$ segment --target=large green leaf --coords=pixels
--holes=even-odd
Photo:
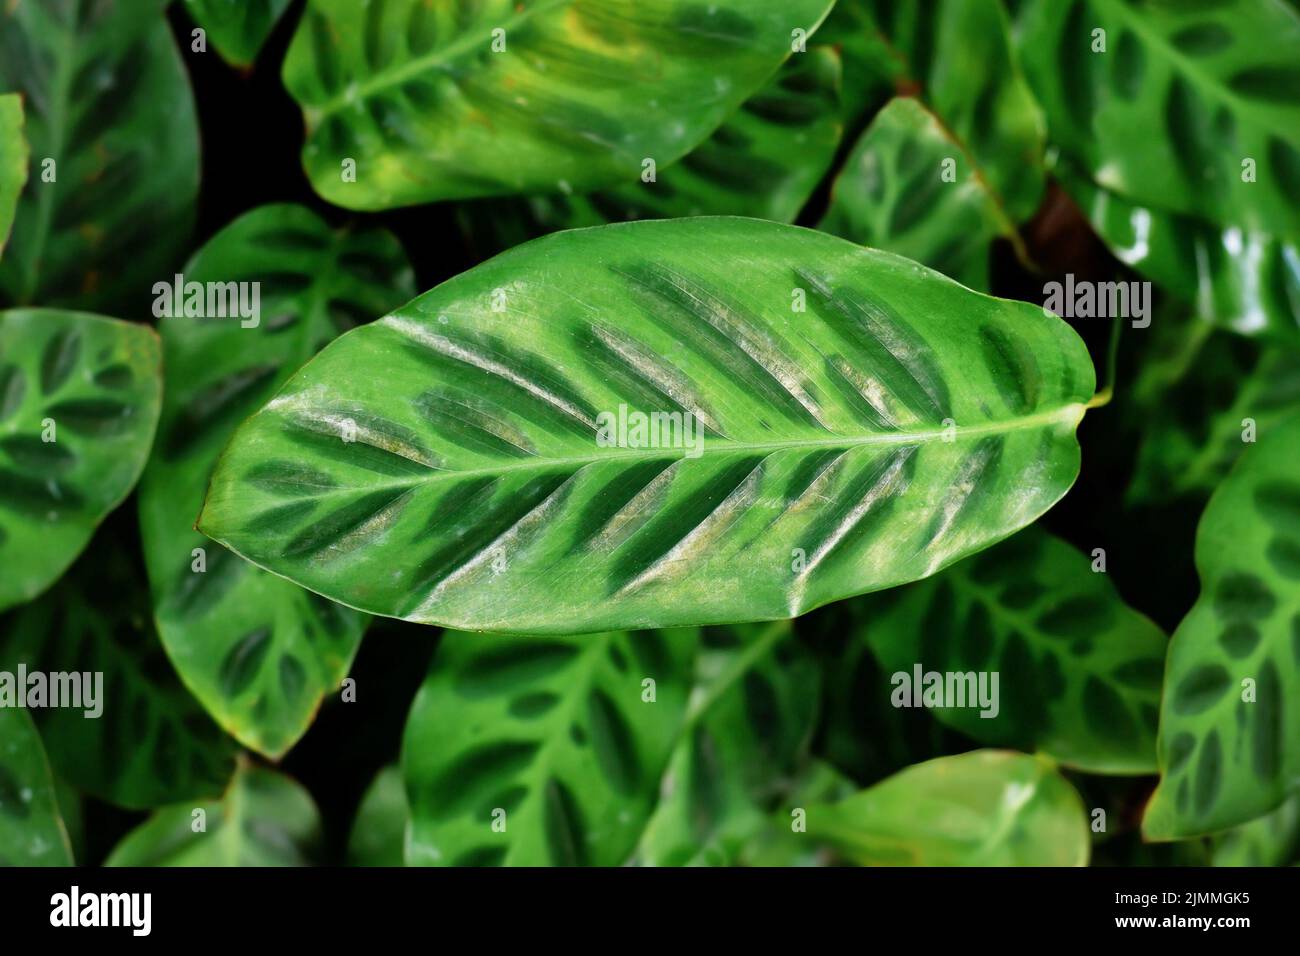
[[[234,769],[234,748],[177,679],[153,627],[142,565],[136,554],[123,546],[110,523],[64,579],[47,596],[15,613],[0,636],[0,668],[13,673],[21,663],[31,672],[99,674],[98,717],[87,719],[84,708],[48,708],[35,712],[53,766],[62,778],[100,799],[131,808],[148,808],[174,802],[220,796]]]
[[[20,200],[12,239],[0,268],[0,302],[139,312],[152,282],[165,276],[187,237],[196,204],[199,174],[198,128],[188,79],[158,0],[134,0],[130,3],[87,3],[72,0],[0,4],[0,91],[23,92],[33,167]]]
[[[73,862],[68,836],[57,803],[54,784],[39,735],[28,713],[15,707],[3,706],[0,710],[0,866],[71,866]]]
[[[858,141],[834,183],[831,205],[819,228],[852,241],[903,255],[921,262],[969,286],[981,290],[989,286],[989,249],[994,238],[1015,232],[1000,205],[962,147],[930,112],[914,98],[900,97],[889,102]]]
[[[121,840],[105,862],[105,866],[150,867],[173,866],[220,867],[273,867],[310,865],[318,857],[321,838],[319,814],[310,795],[298,783],[274,771],[247,764],[241,767],[221,801],[198,805],[184,803],[160,809]]]
[[[1296,450],[1300,445],[1300,417],[1294,416],[1260,434],[1258,443],[1248,449],[1212,497],[1201,520],[1196,539],[1196,562],[1202,594],[1171,639],[1161,714],[1159,752],[1162,778],[1143,819],[1147,838],[1167,839],[1222,830],[1270,812],[1295,791],[1300,777],[1300,480],[1296,468]]]
[[[963,755],[936,759],[909,768],[875,786],[838,802],[807,808],[807,838],[825,844],[853,863],[876,866],[1086,866],[1089,852],[1089,832],[1080,797],[1044,758],[1002,751],[977,751]]]
[[[353,866],[403,866],[405,833],[410,818],[400,766],[390,765],[381,770],[368,788],[358,809],[348,841],[346,862]]]
[[[23,133],[24,117],[21,97],[15,94],[0,95],[0,255],[3,253],[13,222],[19,196],[26,182],[28,174],[29,148]]]
[[[122,501],[134,485],[145,463],[158,418],[161,393],[160,349],[157,335],[149,328],[82,313],[47,310],[12,310],[0,313],[0,567],[0,609],[31,599],[57,579],[79,554],[104,516]]]
[[[399,243],[385,230],[334,231],[308,209],[291,205],[263,206],[237,219],[211,239],[184,268],[185,282],[259,283],[260,321],[169,315],[160,322],[168,380],[157,442],[141,484],[140,514],[158,624],[163,642],[187,685],[226,729],[248,746],[274,757],[282,754],[305,732],[324,694],[336,688],[349,667],[366,624],[363,617],[251,565],[192,530],[214,463],[238,423],[267,400],[292,372],[338,334],[405,301],[413,294],[411,270]]]
[[[1102,239],[1121,260],[1191,305],[1199,317],[1244,335],[1259,335],[1300,346],[1300,250],[1295,242],[1285,242],[1262,232],[1233,226],[1218,227],[1202,219],[1136,203],[1061,168],[1058,172]]]
[[[309,134],[302,158],[314,188],[327,200],[353,209],[379,209],[440,199],[588,188],[640,180],[646,158],[664,168],[699,144],[745,99],[761,87],[796,46],[796,30],[809,35],[829,11],[831,0],[719,0],[706,4],[680,0],[492,0],[471,4],[421,0],[311,0],[285,61],[284,84],[303,107]],[[343,163],[355,160],[355,182],[344,181]]]
[[[559,638],[522,638],[452,632],[443,636],[426,681],[414,702],[404,737],[402,763],[412,818],[406,841],[406,862],[421,865],[620,865],[628,859],[655,804],[663,772],[686,714],[697,634],[689,631],[617,633]]]
[[[892,693],[924,692],[913,680],[917,664],[923,673],[984,675],[988,691],[995,672],[999,681],[991,708],[967,699],[965,706],[929,707],[939,719],[985,744],[1040,750],[1062,763],[1095,773],[1145,774],[1155,771],[1155,745],[1162,667],[1168,641],[1156,625],[1123,602],[1107,574],[1094,571],[1090,558],[1038,528],[1029,528],[1011,539],[936,576],[890,593],[859,599],[859,639],[867,641],[889,672],[908,675],[908,684]]]
[[[1277,0],[1223,0],[1213,3],[1131,3],[1124,0],[1034,0],[1023,16],[1020,39],[1026,71],[1046,111],[1051,138],[1099,184],[1137,202],[1295,240],[1300,233],[1300,21],[1296,11]],[[1242,166],[1247,159],[1256,165],[1253,177]]]
[[[184,0],[187,10],[196,23],[205,30],[208,40],[226,61],[236,66],[247,67],[251,65],[280,17],[288,6],[291,0]]]
[[[644,865],[725,865],[735,863],[757,835],[768,829],[773,805],[795,784],[813,729],[818,703],[816,666],[784,621],[763,625],[545,638],[520,638],[454,633],[446,635],[411,713],[402,759],[413,816],[407,844],[407,862],[531,865],[615,865],[630,861]]]
[[[920,578],[1028,524],[1060,498],[1077,474],[1079,455],[1073,432],[1095,383],[1084,345],[1067,325],[1030,304],[987,299],[909,261],[816,232],[747,219],[708,218],[620,224],[559,234],[516,248],[328,346],[236,433],[215,471],[199,528],[245,557],[345,604],[378,613],[474,629],[545,633],[783,618],[840,598]],[[623,433],[616,418],[677,415],[676,433]]]
[[[1170,328],[1168,334],[1183,340],[1191,354],[1183,358],[1185,366],[1175,382],[1163,389],[1143,389],[1153,393],[1139,410],[1143,427],[1134,473],[1127,491],[1127,501],[1144,503],[1161,503],[1174,496],[1208,497],[1227,474],[1254,434],[1264,434],[1300,408],[1300,353],[1289,347],[1251,343],[1228,333],[1203,334],[1204,325],[1183,323]]]
[[[1300,795],[1290,798],[1269,814],[1221,834],[1213,840],[1212,863],[1216,866],[1281,866],[1300,861]]]
[[[619,186],[584,195],[557,194],[505,200],[481,200],[463,204],[458,214],[462,226],[475,246],[493,253],[552,231],[628,220],[707,215],[739,215],[793,223],[833,162],[842,132],[839,56],[828,47],[811,47],[805,54],[793,55],[764,88],[744,102],[710,137],[675,164],[657,171],[655,181]]]
[[[904,3],[893,0],[842,0],[858,9],[858,23],[846,52],[849,67],[864,60],[887,70],[898,93],[916,93],[942,122],[949,136],[964,146],[967,156],[992,192],[1004,205],[1008,219],[1018,222],[1032,215],[1045,188],[1043,118],[1012,50],[1007,16],[998,0],[926,0]]]

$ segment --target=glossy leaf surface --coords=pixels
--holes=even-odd
[[[185,0],[186,11],[206,33],[208,42],[227,62],[240,67],[250,66],[280,17],[289,5],[290,0]]]
[[[18,199],[28,177],[29,148],[23,134],[24,119],[21,96],[13,94],[0,95],[0,255],[2,255],[12,227]]]
[[[706,5],[675,0],[491,0],[471,5],[442,0],[375,0],[361,7],[352,0],[311,0],[283,68],[286,87],[303,108],[309,134],[302,159],[314,187],[327,200],[353,209],[381,209],[442,199],[597,187],[639,181],[646,158],[664,168],[700,143],[769,78],[791,52],[796,29],[810,35],[831,7],[829,0],[720,0]],[[344,181],[342,163],[356,160],[355,182]]]
[[[1156,625],[1124,603],[1107,574],[1094,572],[1090,558],[1036,526],[934,577],[856,603],[859,639],[867,641],[890,674],[905,674],[915,694],[914,669],[919,663],[922,672],[973,674],[991,690],[991,674],[998,674],[997,693],[990,695],[992,706],[974,697],[957,706],[929,708],[937,718],[985,744],[1040,750],[1062,763],[1094,773],[1153,773],[1162,669],[1168,641]],[[896,683],[891,694],[903,694]]]
[[[1300,419],[1294,416],[1267,431],[1241,458],[1210,500],[1197,531],[1196,560],[1202,595],[1172,637],[1167,667],[1158,746],[1162,779],[1147,809],[1143,826],[1148,839],[1169,839],[1217,831],[1240,824],[1272,811],[1295,790],[1300,774],[1300,533],[1300,480],[1296,467],[1296,450],[1300,445]]]
[[[222,800],[199,805],[184,803],[161,809],[124,837],[105,861],[106,866],[284,867],[309,865],[316,858],[320,841],[320,816],[308,792],[292,779],[268,769],[246,765],[239,770]],[[203,819],[204,830],[197,830],[198,820]]]
[[[1100,185],[1140,203],[1296,240],[1300,235],[1300,60],[1300,13],[1282,3],[1243,0],[1209,3],[1129,3],[1122,0],[1035,0],[1023,14],[1021,44],[1027,74],[1047,114],[1051,138]]]
[[[1043,758],[1003,751],[977,751],[967,754],[936,759],[912,767],[860,793],[837,802],[807,808],[808,838],[826,844],[852,863],[875,866],[1083,866],[1088,862],[1090,837],[1079,794]]]
[[[122,501],[134,485],[145,463],[158,418],[161,388],[160,348],[157,335],[149,328],[82,313],[47,310],[12,310],[0,313],[0,564],[6,569],[0,580],[0,609],[31,599],[50,585],[77,557],[104,516]]]
[[[338,334],[399,304],[412,295],[411,271],[400,245],[387,231],[336,232],[303,206],[271,205],[245,214],[213,237],[184,268],[186,282],[247,283],[257,283],[260,315],[254,318],[169,315],[160,321],[168,379],[158,440],[141,484],[140,511],[157,619],[164,644],[188,686],[227,730],[248,746],[275,757],[284,753],[306,730],[324,694],[336,688],[349,667],[366,623],[363,617],[251,565],[192,530],[217,456],[238,423],[258,408],[294,370]]]
[[[199,173],[198,130],[189,82],[159,0],[134,0],[130,3],[86,3],[75,0],[48,0],[0,6],[0,92],[22,92],[33,165],[20,200],[13,233],[0,269],[0,302],[138,313],[152,282],[166,275],[189,233],[197,196]]]
[[[906,260],[819,233],[752,220],[719,218],[632,223],[559,234],[520,247],[458,277],[325,349],[234,435],[214,474],[199,528],[244,556],[351,607],[410,619],[479,629],[542,633],[789,617],[835,599],[923,577],[1029,523],[1059,499],[1078,472],[1074,430],[1095,383],[1087,352],[1070,327],[1031,305],[985,298]],[[657,445],[649,441],[649,414],[658,414]]]
[[[53,780],[38,732],[27,711],[7,705],[0,708],[0,866],[71,866],[73,862],[68,836],[59,812]]]
[[[1015,231],[961,146],[953,140],[936,118],[918,100],[899,96],[886,105],[857,142],[834,183],[830,208],[818,228],[860,244],[883,249],[919,261],[976,290],[988,288],[989,252],[993,238]]]

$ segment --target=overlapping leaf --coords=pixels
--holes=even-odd
[[[975,289],[987,289],[990,245],[996,237],[1015,232],[998,202],[960,144],[951,138],[940,122],[915,99],[902,97],[890,101],[860,138],[835,181],[830,208],[818,228],[860,244],[881,248],[919,261]]]
[[[874,599],[862,598],[858,607],[859,633],[891,673],[904,675],[919,700],[926,689],[914,683],[915,667],[925,673],[971,675],[976,679],[959,685],[971,699],[930,708],[939,719],[985,744],[1037,749],[1066,764],[1095,773],[1146,773],[1155,770],[1155,742],[1162,668],[1167,642],[1157,626],[1124,603],[1106,574],[1094,572],[1089,558],[1038,528],[1029,528],[1007,541],[936,576]],[[999,682],[990,707],[977,693],[979,685],[991,690],[993,673]],[[902,694],[898,682],[890,692]]]
[[[13,221],[19,196],[26,182],[28,174],[29,148],[23,133],[24,120],[21,96],[14,94],[0,95],[0,254],[3,254]]]
[[[418,865],[619,865],[627,861],[655,805],[661,778],[685,718],[698,634],[694,631],[615,633],[561,638],[519,638],[451,632],[443,637],[427,679],[414,702],[404,738],[402,763],[411,815],[406,844],[406,861]]]
[[[158,418],[161,393],[160,346],[152,329],[87,314],[49,310],[12,310],[0,313],[0,564],[5,570],[0,580],[0,609],[31,599],[55,581],[85,547],[99,521],[127,495],[144,467]]]
[[[653,181],[619,186],[585,195],[556,194],[515,200],[486,200],[462,205],[460,223],[477,247],[495,252],[552,231],[629,220],[705,215],[742,215],[782,222],[793,222],[831,165],[842,134],[839,56],[828,47],[816,46],[790,57],[770,82],[747,100],[707,139],[678,162],[657,171]]]
[[[718,0],[707,5],[683,0],[488,0],[473,4],[416,0],[375,0],[361,7],[352,0],[312,0],[287,55],[283,81],[303,109],[309,132],[302,159],[315,188],[327,200],[353,209],[378,209],[442,199],[596,187],[639,181],[646,158],[665,168],[700,143],[769,78],[795,46],[799,31],[810,35],[829,10],[830,0]],[[355,181],[344,181],[343,163],[355,160]]]
[[[1161,714],[1159,754],[1162,777],[1144,818],[1144,833],[1151,839],[1170,839],[1226,829],[1270,812],[1295,792],[1300,773],[1300,529],[1300,479],[1296,470],[1296,448],[1300,446],[1300,417],[1293,417],[1261,434],[1212,496],[1197,531],[1196,560],[1202,595],[1172,637]]]
[[[0,707],[0,866],[71,866],[73,862],[67,833],[60,815],[51,774],[38,732],[26,711],[7,704]]]
[[[1131,200],[1292,241],[1300,237],[1300,97],[1300,14],[1282,3],[1227,0],[1209,3],[1130,3],[1123,0],[1035,0],[1023,14],[1020,39],[1027,74],[1047,113],[1051,138],[1099,184]]]
[[[213,867],[284,867],[309,865],[318,858],[321,838],[319,813],[309,793],[292,779],[263,767],[242,765],[221,801],[201,804],[184,803],[161,809],[125,836],[105,861],[106,866],[147,867],[178,866]]]
[[[964,755],[935,759],[912,767],[860,793],[835,803],[807,807],[807,838],[830,847],[842,857],[863,866],[1083,866],[1088,862],[1089,832],[1080,797],[1044,758],[1009,752],[977,751]]]
[[[289,5],[289,0],[184,0],[187,10],[196,23],[204,29],[209,43],[216,48],[225,60],[235,66],[246,67],[251,65],[280,17]]]
[[[356,814],[347,847],[347,863],[352,866],[403,866],[405,833],[410,818],[400,766],[390,764],[379,772],[366,792]]]
[[[127,4],[48,0],[0,6],[0,92],[17,91],[24,95],[32,166],[0,273],[0,302],[117,311],[118,306],[138,311],[152,282],[167,274],[189,230],[199,186],[198,131],[189,82],[158,0],[141,0]]]
[[[265,401],[296,368],[339,333],[392,308],[413,295],[411,272],[398,241],[385,231],[336,232],[303,206],[271,205],[247,213],[220,232],[196,254],[183,271],[185,283],[242,283],[250,306],[255,285],[261,312],[255,317],[170,315],[160,321],[168,379],[158,441],[141,484],[140,511],[157,619],[162,639],[184,680],[219,722],[246,745],[278,757],[304,733],[324,693],[336,688],[350,664],[365,626],[363,617],[248,564],[192,530],[213,465],[236,425]]]
[[[783,618],[842,597],[923,577],[1029,523],[1061,497],[1078,470],[1074,430],[1095,383],[1086,351],[1068,326],[1031,305],[985,298],[908,261],[815,232],[751,220],[718,218],[620,224],[544,237],[471,270],[324,350],[237,432],[215,471],[199,528],[245,557],[341,602],[368,611],[461,627],[537,634]]]
[[[1300,862],[1300,797],[1292,797],[1269,814],[1228,831],[1213,839],[1212,862],[1214,866],[1244,866],[1248,867],[1281,866]]]
[[[16,612],[0,635],[0,668],[15,674],[21,664],[30,672],[95,675],[95,717],[84,716],[91,708],[50,707],[35,713],[53,766],[62,778],[102,800],[133,808],[147,808],[174,802],[220,796],[234,770],[234,748],[177,679],[154,630],[140,560],[111,535],[100,534],[68,575],[45,598]]]

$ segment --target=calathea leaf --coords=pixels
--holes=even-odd
[[[421,0],[375,0],[361,7],[352,0],[311,0],[283,67],[285,86],[303,107],[309,134],[302,159],[315,189],[327,200],[353,209],[379,209],[443,199],[596,187],[640,180],[647,159],[664,168],[694,148],[767,80],[803,36],[810,35],[831,8],[830,0],[720,0],[706,5],[675,0],[526,0],[489,0],[471,5]]]
[[[933,760],[913,766],[866,790],[838,802],[807,808],[807,837],[825,845],[850,862],[876,866],[1086,866],[1089,853],[1089,830],[1079,796],[1045,758],[1009,752],[985,750]]]
[[[1272,811],[1294,792],[1300,775],[1300,658],[1300,484],[1295,467],[1300,417],[1294,416],[1260,434],[1211,498],[1196,533],[1196,563],[1201,582],[1201,596],[1173,635],[1167,664],[1160,726],[1159,757],[1162,777],[1144,817],[1144,834],[1151,839],[1168,839],[1223,830]]]
[[[897,92],[917,94],[943,123],[951,138],[962,145],[984,181],[1004,205],[1007,219],[1018,222],[1032,215],[1042,195],[1045,181],[1043,119],[1011,46],[1007,16],[998,0],[928,0],[922,3],[898,3],[893,0],[849,0],[862,11],[858,18],[866,21],[856,32],[867,32],[867,39],[852,46],[858,50],[864,42],[868,58],[876,60],[875,47],[883,43],[885,56],[880,61],[890,72]]]
[[[203,866],[208,867],[282,867],[310,865],[318,857],[321,838],[319,813],[309,793],[292,779],[274,771],[243,763],[220,801],[203,804],[183,803],[158,810],[121,840],[104,863],[109,867]]]
[[[557,194],[506,200],[482,200],[461,205],[460,222],[475,245],[496,252],[548,232],[618,221],[705,215],[740,215],[793,223],[831,165],[842,134],[839,56],[829,47],[817,46],[791,56],[768,84],[748,99],[707,139],[678,162],[656,171],[655,178],[581,195]]]
[[[28,174],[29,149],[23,134],[23,117],[22,98],[15,94],[0,95],[0,254],[2,254],[12,226],[19,195],[24,187]]]
[[[1168,337],[1177,339],[1186,353],[1181,360],[1184,368],[1174,383],[1158,390],[1155,385],[1143,390],[1151,395],[1140,411],[1144,424],[1134,473],[1126,497],[1133,503],[1159,503],[1177,495],[1206,499],[1225,477],[1239,456],[1259,434],[1265,434],[1300,408],[1300,353],[1288,347],[1247,341],[1229,333],[1213,332],[1203,322],[1166,323]],[[1146,370],[1145,364],[1137,385],[1141,388]]]
[[[160,348],[157,335],[149,328],[82,313],[47,310],[0,311],[0,563],[6,570],[0,581],[0,609],[31,599],[57,579],[87,544],[96,526],[132,489],[143,468],[158,418],[161,388]]]
[[[184,0],[187,11],[196,23],[205,30],[207,39],[227,62],[240,67],[250,66],[278,20],[289,4],[289,0]]]
[[[696,680],[687,717],[668,765],[660,800],[638,844],[635,861],[647,865],[734,865],[767,823],[773,805],[790,786],[807,753],[819,706],[817,662],[793,637],[788,621],[774,624],[703,628],[696,663]]]
[[[108,311],[139,309],[150,283],[166,272],[189,232],[198,186],[198,130],[189,82],[158,0],[123,3],[87,3],[76,0],[50,0],[38,3],[5,4],[0,10],[0,90],[23,93],[33,165],[19,203],[12,239],[0,268],[0,302],[66,306]]]
[[[1212,863],[1216,866],[1283,866],[1300,861],[1300,796],[1292,796],[1269,814],[1230,830],[1214,838],[1212,842]]]
[[[858,599],[859,640],[866,640],[892,677],[890,693],[893,706],[924,706],[945,722],[983,743],[1040,750],[1062,763],[1095,773],[1149,773],[1155,770],[1155,745],[1162,667],[1168,641],[1156,625],[1124,603],[1106,574],[1091,560],[1064,542],[1034,527],[936,576],[891,593]]]
[[[174,802],[220,796],[234,769],[234,747],[180,683],[165,654],[153,626],[142,567],[136,554],[122,545],[112,523],[100,534],[66,577],[46,597],[15,612],[0,635],[0,668],[16,674],[20,666],[30,673],[86,675],[95,701],[83,700],[84,707],[48,707],[34,711],[54,769],[77,788],[107,802],[131,808],[148,808]]]
[[[845,118],[852,130],[858,128],[862,117],[872,114],[893,94],[900,69],[896,52],[881,32],[870,10],[870,0],[838,0],[816,36],[817,41],[835,47],[840,53],[843,66],[843,98]]]
[[[613,633],[563,638],[521,638],[453,632],[443,636],[425,683],[415,699],[403,740],[402,767],[412,814],[405,847],[408,865],[620,865],[628,859],[655,805],[663,772],[685,717],[698,635],[694,629],[670,632]]]
[[[251,565],[192,530],[213,465],[236,425],[265,401],[290,373],[339,333],[401,303],[413,293],[410,267],[396,238],[384,231],[332,231],[317,215],[298,205],[270,205],[253,210],[219,232],[189,261],[179,281],[161,283],[161,329],[168,380],[157,442],[141,483],[140,514],[158,624],[164,645],[188,686],[223,727],[248,746],[274,757],[282,754],[305,732],[324,694],[336,688],[350,665],[365,625],[363,617]],[[219,316],[208,314],[206,289],[237,288],[241,312],[230,303]],[[297,477],[310,482],[310,467]],[[199,303],[186,289],[200,290]]]
[[[403,866],[405,833],[410,818],[400,766],[390,765],[379,772],[367,790],[357,812],[347,846],[347,863],[353,866]]]
[[[904,255],[938,270],[972,288],[987,289],[990,245],[997,236],[1014,234],[1015,228],[961,146],[916,99],[899,96],[885,106],[858,141],[834,183],[830,208],[818,228],[852,241]]]
[[[1065,493],[1079,468],[1074,430],[1095,384],[1087,352],[1068,325],[1030,305],[982,297],[909,261],[806,230],[746,219],[707,218],[622,224],[547,236],[481,265],[325,349],[234,435],[214,474],[199,528],[249,559],[336,600],[372,612],[475,629],[541,633],[785,618],[835,599],[923,577],[1031,522]]]
[[[1300,249],[1294,241],[1284,241],[1258,230],[1216,226],[1202,219],[1136,203],[1061,168],[1058,173],[1103,240],[1121,260],[1188,303],[1200,318],[1243,335],[1271,338],[1293,347],[1300,344]]]
[[[1099,184],[1136,202],[1294,240],[1300,236],[1300,102],[1294,94],[1300,77],[1300,14],[1281,3],[1232,0],[1216,3],[1129,3],[1122,0],[1033,0],[1023,15],[1020,38],[1027,74],[1046,111],[1051,138]]]
[[[750,867],[828,866],[836,862],[834,855],[823,845],[806,839],[806,808],[811,805],[835,802],[850,796],[858,789],[854,782],[827,763],[815,759],[807,762],[790,784],[781,806],[769,816],[763,825],[747,837],[739,852],[739,865]]]
[[[0,707],[0,866],[71,866],[73,862],[68,836],[58,808],[53,781],[38,732],[27,711],[7,705]]]

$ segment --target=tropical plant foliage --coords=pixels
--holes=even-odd
[[[1300,15],[1283,0],[368,0],[0,3],[0,864],[150,866],[876,866],[1289,865],[1300,859]]]

